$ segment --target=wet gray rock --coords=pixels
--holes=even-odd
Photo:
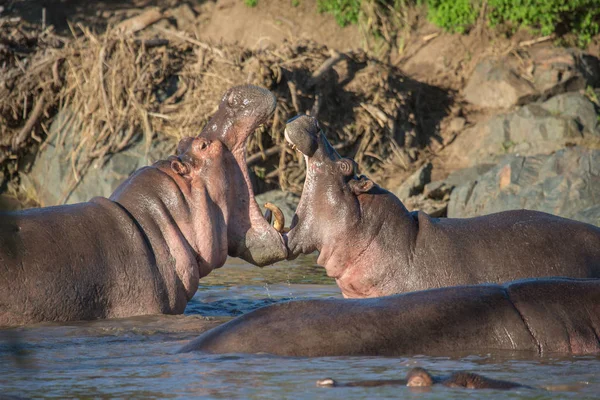
[[[448,217],[470,217],[514,209],[526,209],[542,211],[600,226],[600,150],[580,147],[561,149],[552,155],[521,156],[508,155],[496,166],[475,180],[464,183],[453,190],[448,208]]]
[[[433,167],[431,163],[427,163],[422,166],[397,188],[391,190],[398,198],[404,201],[405,200],[412,196],[414,196],[423,192],[425,185],[431,181],[431,172]]]
[[[79,132],[67,131],[63,146],[57,146],[56,134],[43,150],[38,153],[30,172],[22,178],[23,186],[34,189],[42,206],[50,206],[64,203],[69,204],[87,201],[96,196],[109,197],[117,186],[136,170],[174,153],[174,143],[145,143],[141,140],[137,141],[123,151],[113,155],[102,165],[95,163],[82,175],[80,181],[71,192],[75,178],[71,165],[70,158],[72,150],[79,142]],[[63,124],[65,113],[61,112],[55,119],[51,126],[51,133]]]
[[[290,192],[284,192],[280,190],[272,190],[256,196],[256,200],[260,207],[264,215],[265,211],[264,204],[269,202],[279,207],[283,213],[285,218],[285,226],[289,227],[291,223],[300,199],[300,196]]]
[[[507,154],[516,154],[524,156],[538,154],[548,154],[563,148],[568,145],[584,144],[590,141],[600,141],[600,131],[598,110],[594,103],[584,95],[578,92],[572,92],[558,95],[544,102],[529,104],[509,113],[500,114],[467,129],[460,135],[456,139],[448,150],[450,157],[454,159],[455,164],[465,167],[486,163],[494,163]]]
[[[481,107],[506,109],[518,105],[522,105],[538,99],[544,100],[560,93],[584,89],[588,86],[597,87],[600,83],[600,61],[595,57],[576,49],[571,49],[548,47],[532,48],[527,52],[521,51],[518,57],[512,54],[499,59],[485,59],[478,64],[463,91],[466,101]]]

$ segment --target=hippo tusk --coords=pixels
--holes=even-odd
[[[265,218],[269,211],[271,211],[275,218],[274,229],[281,233],[283,231],[285,223],[285,219],[283,214],[281,210],[276,205],[266,202],[263,207],[267,208],[267,213],[265,213]]]

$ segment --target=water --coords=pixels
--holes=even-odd
[[[453,357],[329,357],[309,359],[246,355],[207,355],[199,353],[175,354],[179,348],[200,333],[235,316],[270,303],[301,298],[341,297],[339,290],[320,268],[314,267],[314,257],[308,257],[301,260],[260,269],[235,260],[203,280],[198,292],[183,316],[156,316],[131,318],[119,320],[52,324],[0,331],[0,395],[66,398],[186,398],[195,397],[216,398],[307,399],[424,398],[428,399],[501,398],[554,399],[577,398],[600,398],[600,357],[536,357],[520,354],[495,354],[457,355]],[[491,377],[542,387],[550,386],[557,391],[519,389],[505,392],[490,390],[475,391],[434,387],[426,391],[399,386],[364,388],[319,388],[315,386],[316,380],[328,377],[344,382],[355,380],[403,378],[407,371],[413,366],[422,366],[439,375],[461,370],[483,373]]]

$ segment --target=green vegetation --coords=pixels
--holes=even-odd
[[[244,3],[249,7],[255,7],[257,5],[258,1],[259,0],[244,0]]]
[[[322,13],[323,12],[331,13],[335,18],[338,24],[343,27],[349,24],[354,24],[358,22],[361,5],[361,0],[317,0],[318,11]]]
[[[506,24],[514,30],[521,26],[530,28],[543,35],[548,35],[554,33],[560,34],[570,32],[576,35],[579,46],[585,46],[593,36],[600,32],[600,0],[487,0],[487,5],[485,17],[489,25],[493,27],[499,24]],[[479,0],[426,0],[428,8],[428,18],[437,25],[449,31],[463,32],[472,27],[479,15],[483,2]]]
[[[576,36],[578,45],[585,46],[595,34],[600,33],[600,0],[487,0],[484,18],[488,25],[492,27],[502,24],[514,31],[520,27],[527,27],[542,35],[572,33]],[[466,32],[473,27],[480,15],[485,0],[409,0],[405,1],[391,0],[317,0],[319,12],[332,13],[340,26],[357,23],[362,19],[369,19],[372,15],[364,15],[365,4],[383,11],[379,14],[390,15],[389,10],[401,11],[398,7],[405,7],[409,5],[426,5],[428,18],[433,23],[448,31],[462,33]],[[257,0],[244,0],[248,2]]]
[[[451,32],[464,33],[473,25],[477,18],[479,10],[476,8],[471,0],[427,0],[428,10],[428,19],[439,27]]]
[[[587,44],[595,34],[599,33],[600,11],[600,0],[524,0],[516,2],[509,0],[490,0],[488,4],[490,8],[488,16],[489,22],[493,26],[499,23],[510,23],[514,25],[521,25],[531,27],[543,35],[547,35],[558,32],[572,32],[577,36],[579,45],[583,46]]]

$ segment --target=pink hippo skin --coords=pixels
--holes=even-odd
[[[536,211],[518,210],[465,219],[433,218],[422,212],[409,212],[395,195],[379,187],[366,177],[356,175],[354,161],[343,158],[334,150],[319,127],[317,120],[308,116],[300,116],[288,122],[285,134],[287,141],[304,154],[307,170],[302,196],[287,238],[290,260],[302,253],[319,252],[318,264],[326,268],[328,275],[335,278],[344,296],[349,298],[374,297],[438,287],[484,283],[500,283],[521,278],[558,276],[580,278],[600,277],[600,228],[587,224]]]
[[[228,254],[241,256],[260,265],[286,258],[287,252],[282,236],[263,219],[253,197],[243,160],[246,140],[256,127],[265,122],[273,112],[275,104],[274,96],[267,90],[251,86],[242,86],[228,90],[218,111],[198,139],[188,138],[181,141],[176,156],[137,171],[119,187],[109,199],[99,197],[84,203],[0,214],[0,326],[20,325],[42,321],[84,320],[160,313],[181,314],[197,289],[199,279],[224,264]]]
[[[233,219],[234,223],[228,225],[229,255],[241,258],[255,265],[260,266],[268,265],[286,259],[288,253],[287,248],[281,233],[271,226],[263,216],[255,199],[246,164],[246,144],[248,138],[260,124],[264,123],[273,112],[276,105],[276,99],[268,90],[253,86],[247,85],[232,88],[225,93],[217,111],[199,135],[204,138],[221,140],[229,148],[237,163],[239,171],[244,179],[243,183],[238,183],[236,187],[245,190],[240,190],[236,199],[230,206],[235,215]]]

